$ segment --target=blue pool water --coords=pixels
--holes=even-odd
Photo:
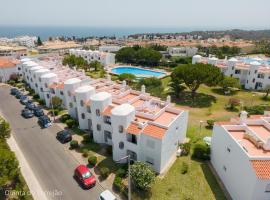
[[[165,75],[165,73],[159,72],[154,71],[140,68],[136,68],[127,66],[120,66],[115,68],[114,69],[113,67],[112,72],[116,74],[120,74],[127,73],[132,74],[136,76],[143,77],[151,77],[149,76],[154,77],[152,76],[157,77],[164,75]]]
[[[270,60],[257,60],[254,58],[243,58],[242,61],[246,63],[250,63],[256,61],[257,61],[263,64],[267,64],[270,65]]]

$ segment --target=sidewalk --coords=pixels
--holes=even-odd
[[[11,135],[7,142],[10,148],[15,154],[17,159],[18,159],[21,172],[27,184],[32,195],[35,200],[48,200],[48,199],[41,187],[32,170],[16,142],[16,141],[12,134]]]

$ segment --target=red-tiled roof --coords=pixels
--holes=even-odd
[[[133,123],[131,123],[128,127],[126,131],[129,133],[134,134],[140,134],[140,133],[142,130],[137,124]]]
[[[49,88],[58,88],[63,89],[64,87],[64,83],[54,83],[50,85],[49,84]]]
[[[250,161],[252,165],[252,166],[255,171],[256,174],[259,179],[270,179],[270,160],[252,160]]]
[[[155,125],[150,124],[148,125],[144,128],[143,133],[150,136],[155,138],[162,139],[165,134],[167,130],[167,129],[159,127]]]
[[[115,107],[110,105],[102,112],[102,115],[111,116],[111,110]]]
[[[11,68],[16,66],[16,65],[15,61],[9,59],[5,59],[1,58],[0,61],[0,68]]]

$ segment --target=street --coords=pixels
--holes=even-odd
[[[93,188],[89,190],[85,190],[81,188],[73,177],[73,173],[75,168],[79,163],[75,160],[68,150],[65,150],[62,144],[55,139],[56,133],[61,130],[58,126],[54,125],[46,129],[41,129],[37,122],[37,118],[25,119],[21,116],[21,111],[24,106],[20,104],[19,100],[10,94],[10,87],[6,86],[0,86],[0,111],[4,116],[11,126],[14,138],[25,157],[35,175],[43,190],[49,199],[55,199],[72,200],[76,199],[81,200],[93,200],[98,198],[98,196],[103,190],[99,184],[98,184]]]

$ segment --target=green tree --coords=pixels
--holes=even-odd
[[[5,149],[0,149],[0,187],[5,186],[9,181],[14,179],[18,174],[19,170],[18,169],[18,162],[13,152],[10,151]]]
[[[92,68],[96,71],[100,69],[103,69],[103,67],[100,62],[99,62],[95,60],[96,61],[92,61],[90,64],[90,68]]]
[[[265,100],[267,100],[270,92],[270,85],[266,85],[265,90],[264,88],[265,94],[263,98]]]
[[[135,58],[136,50],[134,48],[130,47],[123,47],[125,48],[121,48],[116,54],[115,58],[117,62],[128,63],[135,63]]]
[[[152,93],[150,94],[156,96],[160,97],[161,96],[163,91],[164,91],[164,89],[162,85],[162,81],[159,79],[155,77],[152,77],[148,78],[140,79],[137,85],[137,89],[140,89],[142,85],[144,85],[146,89],[146,92]]]
[[[239,79],[232,77],[225,76],[223,80],[219,83],[219,86],[222,87],[223,91],[225,92],[229,91],[230,88],[240,88]]]
[[[10,133],[11,131],[9,123],[4,120],[5,119],[0,119],[0,139],[10,138],[8,137],[10,137]]]
[[[37,46],[39,46],[43,45],[43,44],[40,37],[38,36],[37,42]]]
[[[150,188],[155,179],[155,174],[151,167],[147,164],[142,162],[136,161],[131,167],[130,172],[132,181],[136,187],[142,190],[146,190]]]
[[[178,67],[176,67],[171,76],[172,78],[173,76],[172,81],[180,82],[182,80],[189,89],[191,90],[192,94],[192,98],[194,98],[197,90],[200,86],[201,84],[205,84],[209,86],[215,86],[219,84],[223,79],[223,75],[220,71],[218,67],[212,65],[199,63],[197,64],[192,64],[182,65]]]
[[[62,105],[62,99],[56,96],[52,97],[52,104],[55,110],[56,109],[57,109],[61,107]]]
[[[210,158],[210,148],[206,143],[202,141],[198,141],[198,142],[194,144],[192,158],[195,158],[205,160],[209,160]]]
[[[127,83],[128,84],[129,84],[133,82],[135,80],[136,76],[132,74],[126,73],[121,74],[119,76],[119,80],[123,81],[124,79]]]

